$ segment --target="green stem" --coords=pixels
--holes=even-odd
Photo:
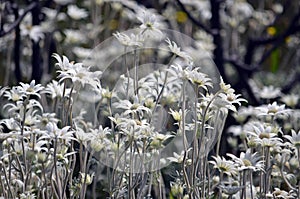
[[[152,114],[152,116],[154,112],[155,112],[160,101],[160,99],[162,95],[166,85],[168,77],[168,72],[169,74],[168,70],[175,59],[176,57],[176,55],[174,54],[171,59],[169,63],[168,64],[167,71],[166,69],[165,77],[163,82],[162,87],[156,99],[155,105],[153,109]],[[150,119],[151,121],[151,118]]]
[[[134,52],[134,90],[135,96],[138,96],[138,88],[139,90],[138,85],[138,61],[137,50],[135,47]]]
[[[194,101],[195,116],[194,114],[195,120],[194,125],[195,125],[194,129],[193,144],[192,162],[192,174],[191,187],[195,188],[194,187],[196,178],[196,170],[197,166],[195,164],[196,157],[198,156],[198,150],[197,152],[198,146],[198,142],[197,137],[198,127],[197,112],[198,96],[199,88],[196,84],[195,87],[195,103]]]
[[[192,192],[191,191],[191,188],[188,175],[187,174],[186,162],[188,158],[188,149],[186,136],[185,127],[185,116],[186,102],[185,104],[186,99],[185,90],[187,80],[183,80],[182,93],[182,123],[181,127],[182,129],[182,133],[183,141],[182,139],[184,150],[184,155],[182,164],[182,168],[185,182],[187,187],[188,193]]]

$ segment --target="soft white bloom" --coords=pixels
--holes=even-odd
[[[132,33],[129,37],[127,34],[123,33],[115,32],[117,33],[113,33],[113,34],[122,45],[132,47],[138,47],[142,46],[144,39],[143,35],[139,34],[138,35]]]
[[[278,14],[282,13],[284,9],[282,4],[278,3],[274,3],[272,6],[273,11],[277,13]]]
[[[235,166],[234,162],[230,160],[226,160],[224,157],[218,156],[214,156],[212,157],[214,160],[208,162],[210,163],[215,166],[213,167],[221,172],[228,175],[229,176],[236,175],[237,173],[237,168]]]
[[[1,87],[0,85],[0,97],[5,93],[8,88],[9,87]]]
[[[64,30],[65,36],[66,34],[65,41],[66,43],[75,44],[80,44],[85,43],[87,39],[87,35],[82,32],[82,31],[74,29],[66,29]]]
[[[61,60],[60,56],[56,54],[54,54],[54,56],[57,60],[59,62],[55,65],[62,69],[57,72],[60,73],[58,77],[60,79],[59,83],[67,79],[69,79],[74,83],[80,83],[83,87],[87,84],[91,86],[96,90],[101,88],[100,79],[99,79],[103,72],[99,71],[90,72],[90,67],[86,67],[81,63],[70,63],[68,59],[64,56],[63,55],[63,60]]]
[[[140,114],[141,117],[145,111],[147,113],[150,114],[151,112],[152,111],[148,108],[137,102],[133,102],[133,103],[128,100],[122,100],[118,102],[116,102],[116,108],[122,109],[125,110],[124,113],[124,115],[131,115]]]
[[[229,5],[231,9],[232,13],[232,15],[239,19],[241,21],[251,17],[253,13],[254,10],[252,6],[247,1],[243,0],[234,0],[236,1],[231,1],[232,3],[232,5]]]
[[[49,25],[42,25],[44,30],[45,30],[44,26],[48,26],[50,25],[53,27],[50,27],[53,31],[55,27],[53,23],[51,22],[61,21],[65,21],[67,19],[67,15],[63,12],[57,12],[59,11],[55,9],[51,9],[49,8],[43,7],[42,10],[42,12],[46,14],[47,18],[48,18],[50,19],[43,22],[41,23],[46,23]]]
[[[211,78],[210,78],[204,73],[200,72],[199,68],[194,68],[196,69],[193,69],[190,73],[188,78],[189,80],[200,88],[202,88],[206,90],[207,91],[208,91],[208,87],[212,88],[213,87],[212,83]]]
[[[73,19],[77,20],[85,18],[88,16],[88,12],[84,9],[82,9],[78,7],[75,5],[69,5],[68,7],[67,14]]]
[[[265,86],[261,89],[263,90],[260,90],[258,94],[259,94],[260,98],[265,99],[273,99],[280,96],[281,94],[281,92],[279,88],[275,88],[275,87],[271,85],[272,86]]]
[[[168,157],[168,159],[169,161],[179,163],[179,164],[182,163],[182,162],[184,158],[184,153],[186,152],[182,151],[181,154],[177,154],[176,152],[173,152],[173,157]]]
[[[151,147],[155,149],[158,149],[163,147],[165,145],[163,145],[165,141],[172,137],[173,137],[173,135],[161,134],[156,132],[155,131],[151,137],[152,137],[150,144]]]
[[[260,156],[257,152],[253,153],[252,154],[250,149],[249,148],[246,152],[242,152],[240,153],[240,157],[236,157],[235,155],[227,153],[227,156],[231,157],[237,164],[239,170],[254,170],[252,171],[262,170],[264,165],[262,160],[262,156]]]
[[[285,105],[284,104],[282,105],[278,105],[276,101],[271,104],[265,105],[263,105],[261,106],[256,108],[259,112],[258,111],[258,116],[274,116],[276,117],[280,115],[284,115],[288,113],[289,110],[287,109],[285,109]]]
[[[5,91],[4,96],[5,97],[9,98],[7,99],[15,102],[21,100],[26,96],[24,92],[23,93],[23,89],[17,86],[15,86],[10,89],[11,90]]]
[[[182,51],[181,50],[175,42],[170,40],[168,37],[165,41],[168,43],[168,46],[171,52],[179,57],[180,57],[188,61],[188,62],[192,62],[192,59],[186,52]]]
[[[55,113],[44,113],[41,115],[37,115],[37,121],[36,126],[39,128],[44,130],[48,123],[52,123],[57,124],[59,120],[56,117]]]
[[[92,50],[88,48],[78,47],[74,47],[72,50],[72,51],[77,57],[82,58],[82,59],[87,57],[91,55],[92,51]]]
[[[256,123],[252,123],[252,130],[247,131],[247,134],[254,139],[255,142],[263,147],[269,147],[280,146],[282,141],[277,135],[278,132],[274,132],[274,127],[262,124],[258,122],[254,122]]]
[[[18,86],[19,90],[25,94],[29,96],[32,95],[34,95],[40,98],[41,97],[40,94],[40,90],[41,92],[44,88],[41,84],[37,84],[36,86],[35,81],[36,80],[32,80],[30,83],[30,84],[20,82],[20,85],[22,86]]]
[[[46,89],[45,88],[45,93],[46,93],[50,95],[52,99],[58,98],[62,98],[63,97],[64,83],[61,83],[61,84],[54,80],[51,81],[53,82],[48,83]]]
[[[170,113],[175,121],[181,121],[182,117],[181,119],[182,115],[182,110],[180,109],[179,111],[175,111],[171,109],[170,108]]]
[[[36,43],[40,40],[44,38],[44,35],[43,30],[41,26],[35,25],[34,27],[33,25],[29,31],[29,37]]]
[[[284,135],[284,137],[290,141],[294,146],[294,147],[299,148],[300,148],[300,129],[297,134],[296,131],[292,129],[291,131],[292,135]]]
[[[176,63],[175,65],[171,65],[170,69],[167,70],[173,75],[173,76],[178,77],[181,79],[183,79],[187,80],[189,77],[191,72],[191,68],[189,67],[183,68],[182,65]]]
[[[140,26],[141,31],[142,29],[142,34],[145,34],[160,38],[161,37],[163,33],[160,30],[160,26],[161,26],[158,20],[158,17],[154,14],[148,10],[143,10],[138,13],[137,14],[137,19],[142,23]]]
[[[69,60],[66,56],[62,56],[63,58],[62,60],[59,54],[54,53],[53,56],[57,61],[57,62],[59,62],[54,65],[60,69],[60,70],[65,71],[69,70],[72,66],[72,62],[71,64]]]
[[[287,105],[288,106],[294,108],[298,103],[299,99],[299,95],[295,94],[288,94],[290,95],[285,95],[281,97],[281,101]]]
[[[74,133],[71,129],[70,131],[70,127],[68,126],[63,127],[62,129],[58,128],[57,124],[50,122],[46,125],[46,131],[40,139],[55,139],[53,138],[63,139],[67,141],[72,140],[78,140],[74,137]]]

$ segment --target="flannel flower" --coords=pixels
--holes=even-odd
[[[236,157],[235,155],[231,154],[227,154],[227,156],[232,158],[232,159],[238,166],[238,170],[251,170],[253,171],[262,170],[264,165],[262,160],[261,160],[262,158],[257,152],[253,153],[252,154],[249,148],[246,152],[242,152],[240,153],[240,157]]]
[[[230,160],[227,160],[223,157],[218,156],[216,157],[214,156],[212,157],[214,160],[208,162],[211,163],[214,167],[215,169],[219,170],[219,172],[223,173],[229,176],[236,175],[237,173],[237,169],[234,164],[234,162]]]
[[[292,135],[284,135],[285,138],[289,140],[287,141],[290,141],[295,148],[300,148],[300,129],[297,134],[296,131],[292,129],[291,131]]]
[[[133,34],[129,34],[131,35],[129,36],[123,33],[115,32],[117,33],[113,33],[113,35],[122,45],[130,47],[141,47],[143,44],[144,39],[142,35],[138,34],[138,35]]]
[[[59,75],[58,78],[60,79],[59,82],[69,79],[74,83],[76,84],[77,83],[84,87],[86,84],[89,85],[96,90],[101,89],[101,85],[99,79],[102,73],[101,71],[97,71],[91,72],[89,67],[85,67],[82,63],[71,63],[67,58],[63,56],[63,60],[61,60],[61,57],[56,54],[54,54],[54,56],[57,60],[59,62],[55,65],[58,66],[60,70],[58,70]]]
[[[158,20],[158,17],[154,14],[149,11],[147,11],[143,10],[143,11],[137,14],[138,15],[137,18],[141,23],[140,28],[142,30],[142,34],[146,34],[147,35],[156,37],[160,38],[161,37],[163,33],[159,29],[161,25]]]
[[[178,48],[178,45],[173,41],[171,41],[168,37],[165,41],[168,43],[168,47],[171,52],[177,56],[182,58],[187,61],[188,61],[188,63],[192,62],[192,57],[185,52],[183,50],[182,52],[179,46]]]

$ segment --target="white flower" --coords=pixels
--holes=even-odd
[[[235,92],[234,89],[229,88],[225,93],[220,93],[219,96],[220,98],[215,100],[214,103],[216,105],[222,105],[230,110],[233,110],[231,111],[236,112],[237,110],[235,106],[235,104],[239,105],[240,107],[242,102],[247,102],[247,100],[243,98],[238,98],[242,95],[233,93]]]
[[[143,24],[140,25],[140,29],[142,29],[142,34],[149,34],[154,36],[161,37],[163,33],[159,30],[160,26],[160,24],[156,15],[147,10],[143,10],[142,12],[136,14],[139,16],[137,16],[138,20]]]
[[[83,59],[87,57],[91,54],[92,50],[88,48],[78,47],[74,47],[72,50],[73,53],[78,57]]]
[[[78,20],[84,18],[86,18],[88,15],[87,11],[78,7],[75,5],[69,5],[68,8],[67,14],[73,19]]]
[[[44,89],[44,87],[39,84],[36,85],[35,82],[35,80],[32,80],[30,83],[30,84],[20,82],[21,86],[18,86],[20,91],[24,93],[29,96],[30,95],[34,95],[40,98],[41,97],[39,93],[40,91]]]
[[[57,81],[53,80],[52,81],[52,82],[48,84],[47,85],[46,90],[45,88],[45,93],[49,94],[50,95],[52,99],[58,98],[62,98],[63,96],[64,83],[59,84]]]
[[[65,42],[71,44],[80,44],[85,43],[87,39],[87,35],[85,35],[82,31],[74,29],[65,29],[64,32],[66,36],[65,38]]]
[[[139,34],[137,35],[133,34],[133,33],[129,36],[123,33],[115,32],[117,33],[113,33],[113,34],[122,45],[132,47],[130,46],[134,47],[138,47],[142,46],[144,40],[143,36]]]
[[[9,87],[1,87],[0,85],[0,97],[5,93],[8,88]]]
[[[29,31],[29,37],[36,43],[41,39],[45,38],[44,37],[44,34],[41,26],[35,25],[36,26],[32,26]]]
[[[54,116],[56,116],[55,113],[44,113],[41,115],[37,115],[37,121],[36,126],[41,129],[45,129],[45,128],[48,123],[52,123],[57,124],[59,120]]]
[[[256,122],[251,124],[252,126],[252,130],[247,131],[247,134],[253,137],[254,141],[258,144],[264,147],[269,147],[280,146],[282,140],[276,136],[278,132],[274,132],[274,128],[271,126],[264,125],[258,122]]]
[[[170,69],[167,70],[176,77],[178,77],[178,78],[187,80],[189,78],[191,71],[190,67],[183,68],[181,65],[176,63],[176,65],[171,65]]]
[[[263,168],[263,163],[262,158],[257,152],[253,153],[252,154],[250,149],[249,149],[245,152],[241,152],[239,158],[232,154],[227,154],[227,156],[231,157],[238,165],[238,169],[241,170],[254,170],[252,171],[262,170]]]
[[[169,161],[179,163],[179,164],[182,163],[182,162],[184,158],[184,153],[186,152],[182,151],[181,154],[179,154],[175,152],[173,152],[173,157],[169,157],[168,159]]]
[[[23,93],[23,89],[17,86],[14,87],[12,87],[9,91],[5,91],[4,96],[8,98],[8,100],[10,100],[15,102],[24,99],[22,98],[26,96],[24,92]]]
[[[278,105],[276,101],[271,104],[269,104],[266,106],[263,105],[263,106],[255,108],[260,112],[258,112],[258,116],[273,116],[278,117],[276,116],[287,114],[287,112],[290,110],[286,109],[285,110],[285,106],[284,104],[282,105]]]
[[[52,139],[54,138],[63,139],[67,141],[72,140],[77,140],[74,136],[74,132],[70,130],[70,127],[68,126],[63,127],[62,129],[58,128],[57,124],[50,122],[46,125],[46,134],[45,132],[43,137],[42,135],[40,139],[44,138],[48,138]]]
[[[284,137],[290,141],[296,148],[300,148],[300,129],[297,134],[296,131],[292,129],[291,131],[292,133],[291,137],[290,135],[284,135]]]
[[[143,112],[145,112],[149,114],[151,113],[151,110],[148,108],[137,102],[132,103],[128,100],[122,100],[118,102],[116,102],[116,108],[122,109],[125,110],[124,113],[124,115],[134,115],[138,113],[141,115],[139,116],[143,115]]]
[[[283,102],[288,106],[294,108],[298,103],[299,99],[299,95],[295,94],[291,94],[289,95],[285,95],[281,97],[281,101]]]
[[[102,74],[102,72],[101,71],[97,71],[91,72],[89,67],[84,67],[82,63],[70,63],[67,57],[63,56],[63,60],[61,60],[60,56],[56,54],[52,55],[57,59],[58,63],[55,65],[62,69],[58,71],[59,75],[58,78],[60,78],[60,82],[64,81],[65,79],[69,79],[74,83],[80,83],[83,87],[87,84],[91,86],[96,90],[101,88],[100,80],[99,79]]]
[[[63,58],[62,60],[61,57],[57,54],[55,53],[54,52],[53,57],[59,62],[54,65],[57,66],[60,70],[65,71],[69,70],[72,66],[72,65],[69,60],[66,56],[62,56]]]
[[[231,8],[232,14],[241,21],[251,17],[253,13],[253,8],[247,1],[241,0],[239,1],[232,2],[233,4],[228,6],[232,7]]]
[[[169,46],[170,51],[179,57],[183,58],[184,59],[189,62],[192,62],[192,58],[185,52],[181,51],[180,47],[178,47],[178,45],[173,41],[172,41],[168,38],[165,40],[168,44],[168,48]]]
[[[181,121],[182,117],[181,119],[182,115],[182,110],[180,109],[179,111],[175,111],[171,109],[170,108],[170,113],[175,121]]]
[[[214,156],[211,158],[215,159],[213,161],[209,161],[209,163],[213,164],[215,169],[216,168],[221,172],[228,175],[229,176],[236,175],[237,173],[237,169],[234,164],[234,162],[230,160],[226,160],[224,157],[218,156]]]
[[[200,88],[200,87],[206,90],[207,92],[208,88],[209,87],[213,87],[211,80],[211,78],[210,78],[205,74],[199,71],[199,68],[197,68],[193,69],[189,74],[188,80],[189,78],[189,80]]]
[[[280,96],[281,94],[281,92],[279,88],[275,88],[275,87],[271,85],[272,86],[265,86],[261,89],[263,90],[260,90],[258,94],[259,94],[260,98],[265,99],[273,99]]]

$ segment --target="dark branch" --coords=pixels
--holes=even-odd
[[[250,65],[252,66],[247,65],[243,62],[232,56],[233,57],[228,58],[224,58],[224,62],[227,63],[229,63],[235,67],[240,69],[245,72],[251,73],[256,72],[259,67],[259,65]]]
[[[41,49],[40,46],[39,41],[36,41],[32,40],[32,61],[31,59],[32,65],[32,74],[31,79],[35,80],[38,84],[41,81],[43,72],[42,63]],[[32,18],[32,26],[39,25],[41,21],[40,18],[41,9],[39,4],[39,0],[35,0],[37,6],[36,6],[31,10]]]
[[[300,72],[297,72],[289,82],[288,80],[288,82],[281,90],[282,93],[287,94],[293,89],[298,82],[300,82]]]
[[[15,32],[14,49],[14,54],[15,72],[16,79],[19,83],[22,79],[22,76],[20,66],[20,51],[21,43],[20,30],[19,23],[15,28]],[[15,4],[12,8],[16,19],[19,18],[19,10],[17,5]]]
[[[176,1],[182,10],[182,11],[186,13],[189,19],[196,25],[200,28],[204,30],[205,32],[209,34],[213,34],[211,30],[199,21],[196,19],[195,18],[195,17],[190,14],[190,13],[183,4],[180,0],[176,0]]]
[[[261,45],[265,45],[270,44],[275,42],[278,45],[273,50],[277,48],[280,44],[280,43],[284,41],[284,39],[293,34],[300,31],[300,26],[298,25],[298,21],[300,18],[300,10],[295,17],[294,15],[294,17],[285,32],[276,36],[269,38],[259,38],[253,39],[255,38],[249,39],[246,54],[244,60],[245,64],[250,65],[251,65],[252,61],[252,58],[254,54],[255,49],[259,46]],[[265,59],[266,56],[263,56],[262,59]],[[261,63],[263,60],[260,61],[260,62]]]
[[[21,22],[26,15],[28,13],[34,9],[37,5],[37,2],[33,2],[27,6],[24,10],[23,14],[18,17],[15,21],[15,22],[10,25],[7,30],[1,30],[0,35],[0,37],[2,37],[7,34],[14,30]]]

